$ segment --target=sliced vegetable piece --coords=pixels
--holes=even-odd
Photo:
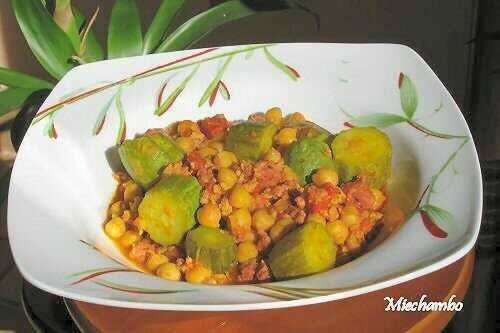
[[[276,133],[277,128],[273,123],[267,122],[256,123],[244,122],[231,127],[228,134],[225,145],[225,149],[232,152],[240,159],[252,160],[255,161],[261,158],[272,146],[274,134]]]
[[[118,149],[120,158],[128,174],[140,185],[144,188],[148,188],[157,178],[160,170],[169,163],[173,163],[181,160],[184,156],[183,150],[169,137],[159,133],[144,136],[131,140],[126,140]]]
[[[139,213],[139,217],[144,223],[144,228],[155,242],[164,245],[179,244],[183,239],[185,234],[194,226],[195,222],[194,214],[198,207],[201,187],[196,178],[191,176],[177,175],[171,175],[162,179],[147,192],[138,209]]]
[[[334,266],[336,255],[336,248],[330,235],[325,226],[317,223],[307,223],[293,231],[277,242],[271,251],[269,257],[269,264],[274,277],[278,279],[284,279],[304,276],[324,271],[329,269]]]
[[[316,124],[312,122],[308,121],[302,122],[290,122],[288,126],[296,128],[298,132],[297,135],[299,139],[304,138],[312,138],[316,140],[328,143],[328,141],[334,136],[330,132]]]
[[[356,127],[340,132],[334,139],[331,146],[338,174],[343,182],[352,180],[353,177],[358,176],[371,187],[380,188],[385,184],[390,176],[391,172],[392,147],[389,137],[381,131],[373,127]]]
[[[186,254],[196,261],[200,261],[203,265],[209,268],[216,273],[227,273],[235,262],[235,242],[234,237],[227,232],[220,229],[212,228],[204,226],[201,226],[187,233],[185,245],[186,249]]]
[[[319,168],[328,168],[335,169],[335,165],[332,159],[329,146],[325,143],[314,138],[304,138],[291,145],[285,154],[285,162],[296,174],[301,185],[305,184],[312,173]]]

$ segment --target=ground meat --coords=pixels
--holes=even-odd
[[[193,170],[197,171],[203,169],[206,163],[206,161],[201,155],[198,151],[193,151],[187,155],[187,162],[189,163],[189,167]]]
[[[269,247],[271,243],[271,239],[267,233],[263,231],[259,231],[258,234],[258,238],[256,246],[258,251],[260,252],[264,252]]]
[[[223,135],[227,130],[229,126],[229,122],[228,122],[223,114],[218,114],[213,117],[206,118],[198,122],[201,132],[210,139]]]
[[[257,185],[254,191],[259,192],[267,188],[273,187],[279,184],[281,180],[282,165],[277,163],[271,163],[273,162],[263,160],[256,163],[254,169],[254,177],[256,181]]]
[[[270,270],[268,266],[264,260],[261,260],[257,268],[256,272],[256,276],[257,280],[261,282],[270,280],[271,278],[271,274]]]
[[[169,261],[174,261],[184,256],[184,254],[180,247],[179,247],[175,245],[171,245],[166,248],[165,255],[168,257]]]
[[[368,185],[358,180],[358,181],[346,183],[342,189],[346,195],[348,203],[356,205],[359,209],[370,209],[374,206],[375,198],[373,194]]]
[[[182,162],[175,162],[177,163],[172,163],[167,165],[163,171],[163,175],[186,175],[186,176],[191,174],[189,168],[183,165]]]
[[[130,252],[129,253],[129,257],[134,260],[140,263],[144,263],[146,261],[148,253],[154,253],[155,251],[155,245],[149,239],[145,238],[143,238],[135,244],[133,246]]]
[[[257,263],[256,259],[252,259],[248,261],[243,263],[239,263],[239,274],[237,277],[237,281],[240,282],[252,282],[257,268]]]

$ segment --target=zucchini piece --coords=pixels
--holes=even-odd
[[[307,223],[293,231],[277,242],[270,252],[269,259],[269,264],[274,277],[278,279],[283,279],[300,277],[324,271],[332,268],[335,262],[336,254],[336,248],[330,235],[325,226],[317,223]]]
[[[199,204],[199,200],[201,187],[196,178],[191,176],[177,175],[171,175],[162,179],[149,190],[140,204],[138,209],[139,217],[144,223],[144,228],[155,242],[164,245],[179,244],[182,240],[184,236],[195,224],[195,220],[194,216]]]
[[[389,137],[381,131],[373,127],[357,127],[340,132],[335,138],[331,145],[333,156],[341,181],[345,182],[351,180],[356,176],[360,177],[371,187],[376,188],[380,188],[384,186],[391,174],[392,147]]]
[[[331,133],[325,129],[314,123],[309,121],[302,122],[296,123],[291,123],[290,126],[291,127],[297,128],[298,133],[297,134],[298,139],[306,138],[310,138],[327,143],[329,143],[331,138],[333,137],[332,133]]]
[[[227,232],[219,229],[201,226],[187,233],[185,245],[186,254],[195,260],[199,261],[216,273],[227,273],[235,262],[235,239]]]
[[[248,122],[244,122],[239,124],[232,126],[229,131],[225,144],[225,149],[234,153],[239,159],[257,161],[272,147],[274,136],[278,128],[273,123],[267,122],[256,123]]]
[[[305,185],[308,181],[308,177],[316,170],[320,168],[329,168],[334,169],[335,165],[332,159],[329,146],[325,143],[314,138],[304,138],[292,144],[286,152],[284,157],[285,162],[296,174],[301,185]]]
[[[131,140],[127,140],[120,146],[118,150],[120,158],[125,169],[135,182],[144,188],[149,188],[157,178],[160,170],[169,163],[173,163],[182,160],[184,156],[183,150],[169,137],[160,133],[156,133],[147,135]]]

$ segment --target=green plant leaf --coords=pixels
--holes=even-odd
[[[71,0],[56,0],[53,18],[56,23],[66,34],[70,40],[73,46],[75,51],[79,50],[80,46],[79,25],[78,25],[72,10],[71,4]]]
[[[172,22],[172,20],[177,13],[183,6],[185,4],[185,0],[163,0],[154,17],[144,37],[143,54],[148,54],[154,51],[164,37],[165,33]]]
[[[29,96],[37,89],[29,88],[8,88],[0,92],[0,117],[7,113],[13,110],[20,108],[24,103]]]
[[[363,127],[364,126],[372,126],[382,128],[405,122],[407,122],[407,119],[401,116],[395,114],[383,113],[373,113],[375,114],[370,114],[352,118],[349,122],[354,125]]]
[[[400,98],[401,106],[404,112],[408,119],[412,119],[413,116],[417,108],[418,104],[418,97],[416,89],[414,85],[409,76],[401,72],[399,78],[399,82]]]
[[[74,49],[69,38],[57,25],[39,0],[12,0],[12,6],[19,26],[30,48],[37,59],[47,72],[54,77],[59,79],[68,71],[73,67],[69,60],[74,53]]]
[[[211,8],[191,18],[179,27],[162,42],[155,52],[165,52],[185,49],[199,40],[204,36],[212,31],[228,22],[236,20],[257,13],[239,0],[229,0]]]
[[[143,42],[139,12],[135,0],[116,0],[111,12],[111,15],[108,30],[107,43],[108,57],[109,59],[116,58],[139,55],[142,53],[143,46]]]
[[[271,54],[269,50],[266,48],[264,48],[264,53],[267,60],[277,68],[283,72],[292,79],[292,80],[297,81],[300,76],[297,71],[292,68],[289,66],[283,63]]]
[[[87,37],[84,47],[84,52],[80,55],[84,61],[89,62],[93,62],[105,59],[104,58],[104,52],[102,47],[95,35],[92,31],[89,31]],[[79,9],[73,6],[73,12],[77,21],[78,26],[81,28],[84,24],[86,20],[85,16],[81,12]]]
[[[7,199],[9,190],[10,179],[12,170],[10,167],[8,170],[4,171],[4,172],[0,177],[0,204],[4,204],[2,203]]]
[[[5,85],[10,87],[25,88],[41,89],[46,88],[51,89],[54,85],[49,82],[26,74],[6,68],[0,67],[0,84]]]
[[[426,212],[431,220],[442,230],[448,234],[453,230],[453,221],[454,219],[452,214],[446,210],[436,206],[429,204],[425,204],[419,209]]]

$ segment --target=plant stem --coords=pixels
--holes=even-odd
[[[464,147],[467,142],[468,144],[469,138],[465,136],[463,141],[460,145],[449,157],[436,174],[432,177],[428,187],[429,188],[427,198],[426,196],[425,204],[429,204],[430,203],[430,199],[432,195],[434,192],[434,188],[436,183],[438,179],[441,175],[447,168],[450,164],[456,157],[460,150]]]
[[[69,98],[68,98],[42,110],[40,110],[33,120],[33,124],[38,122],[53,112],[62,107],[69,104],[72,104],[87,97],[106,90],[110,88],[128,82],[126,81],[139,80],[151,76],[166,72],[199,64],[221,58],[247,52],[258,49],[270,46],[273,44],[266,44],[264,45],[258,45],[227,52],[207,58],[176,66],[171,66],[177,63],[214,51],[219,48],[215,48],[207,49],[197,53],[181,58],[134,75],[90,90]]]
[[[429,129],[418,123],[412,120],[407,120],[407,123],[419,131],[431,136],[444,139],[455,139],[460,138],[464,139],[469,137],[466,136],[460,135],[455,135],[437,132]]]

